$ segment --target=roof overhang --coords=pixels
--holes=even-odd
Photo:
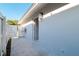
[[[46,3],[42,4],[44,3],[38,3],[34,4],[26,14],[22,17],[18,23],[19,24],[23,24],[31,20],[32,19],[32,15],[44,6]]]
[[[44,14],[46,14],[49,13],[51,11],[50,8],[49,11],[47,11],[45,12],[45,10],[47,10],[50,6],[53,7],[52,11],[54,12],[55,11],[55,13],[59,11],[56,11],[58,9],[62,11],[70,8],[76,5],[78,5],[78,4],[68,4],[68,3],[52,3],[52,5],[50,3],[48,4],[48,3],[37,3],[33,5],[32,8],[22,17],[21,20],[18,22],[18,24],[22,25],[30,21],[33,20],[34,17],[37,17],[38,13],[41,12],[41,11],[44,12]],[[63,7],[64,7],[64,8]],[[46,8],[47,8],[47,9]]]

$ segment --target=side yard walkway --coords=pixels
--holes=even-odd
[[[32,47],[32,45],[29,41],[28,43],[24,37],[21,38],[14,38],[12,39],[11,50],[11,56],[34,56],[39,55],[37,51],[35,51]]]

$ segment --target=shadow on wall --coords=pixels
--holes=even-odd
[[[11,50],[11,39],[13,38],[10,37],[7,44],[6,49],[6,56],[10,56]]]

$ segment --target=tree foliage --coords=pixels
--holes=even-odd
[[[12,25],[17,25],[17,20],[7,20],[7,24]]]

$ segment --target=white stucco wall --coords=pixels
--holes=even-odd
[[[31,34],[28,30],[29,36],[26,37],[28,38],[29,37],[32,41],[31,40],[33,48],[37,51],[42,54],[53,55],[79,55],[79,50],[78,52],[79,48],[79,45],[78,47],[79,43],[79,35],[78,37],[79,33],[79,15],[78,17],[79,13],[79,6],[75,6],[77,7],[74,7],[70,9],[67,10],[55,15],[53,15],[49,17],[42,20],[43,21],[39,23],[39,40],[36,41],[31,39],[30,36],[31,38],[30,34]],[[27,28],[28,26],[27,30],[31,29],[30,28],[28,25]],[[27,33],[26,35],[28,35]]]
[[[76,7],[69,9],[58,14],[54,15],[51,16],[45,19],[41,22],[40,21],[39,32],[39,38],[38,45],[36,45],[36,48],[41,49],[47,52],[49,56],[50,55],[79,55],[79,45],[78,47],[79,43],[79,35],[78,37],[79,33],[79,6],[76,6]]]
[[[37,52],[39,56],[40,55],[79,55],[79,6],[75,6],[77,7],[74,7],[65,11],[62,12],[55,15],[53,15],[49,17],[42,20],[39,24],[39,40],[33,40],[33,31],[32,33],[33,29],[32,24],[24,27],[27,28],[27,33],[25,33],[25,35],[24,39],[21,39],[21,37],[19,41],[19,39],[13,43],[16,43],[13,47],[15,52],[16,51],[18,51],[13,54],[16,55],[14,54],[20,55],[18,54],[22,55],[28,55],[29,54],[26,54],[27,52],[27,51],[31,51],[33,50],[29,50],[26,48],[28,47],[23,48],[24,46],[28,46],[34,50],[34,52]],[[17,43],[18,41],[20,43]],[[29,56],[30,55],[31,55],[30,53]]]

